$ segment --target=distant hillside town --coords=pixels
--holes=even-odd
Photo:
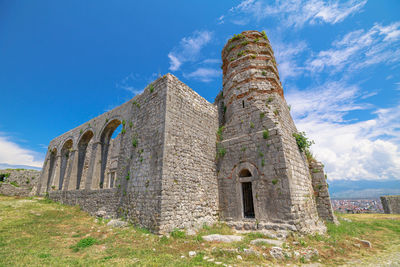
[[[378,199],[333,199],[331,200],[334,211],[342,213],[383,213],[383,209],[381,201]]]

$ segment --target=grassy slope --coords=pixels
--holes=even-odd
[[[202,257],[205,256],[228,265],[248,266],[256,264],[277,263],[271,257],[265,258],[241,253],[243,261],[237,261],[237,252],[228,251],[232,248],[250,248],[249,241],[260,236],[259,234],[247,234],[244,241],[234,244],[222,244],[203,242],[200,235],[215,233],[228,234],[232,231],[223,225],[203,229],[197,236],[186,237],[180,232],[175,232],[170,238],[153,235],[145,230],[131,226],[123,229],[110,228],[102,221],[98,222],[77,207],[69,207],[44,200],[32,199],[22,199],[0,196],[0,266],[63,266],[67,265],[80,266],[104,266],[115,265],[124,266],[128,265],[141,266],[215,266],[214,262],[209,262]],[[316,247],[321,255],[311,260],[331,265],[338,264],[363,257],[367,258],[378,253],[388,253],[400,249],[400,215],[342,215],[354,222],[342,222],[340,226],[328,225],[329,236],[309,236],[303,237],[293,236],[289,237],[286,244],[292,249],[298,250],[307,247]],[[357,247],[358,242],[354,237],[370,240],[374,248]],[[253,248],[260,252],[269,255],[267,247],[260,246]],[[303,260],[287,259],[280,264],[297,263]],[[197,251],[197,256],[193,258],[188,257],[188,251]],[[295,246],[292,242],[299,242]]]

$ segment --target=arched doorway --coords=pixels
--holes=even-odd
[[[252,182],[251,180],[252,176],[251,172],[247,169],[241,169],[239,173],[239,179],[241,191],[242,198],[243,216],[245,218],[255,218],[254,206],[253,197]]]

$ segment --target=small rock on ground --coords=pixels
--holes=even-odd
[[[362,240],[358,239],[359,242],[365,247],[372,248],[372,245],[370,241],[366,240]]]
[[[234,242],[238,242],[242,240],[243,238],[243,236],[231,235],[226,235],[212,234],[214,235],[209,235],[201,237],[206,241],[207,241],[211,242],[214,241],[227,243]]]
[[[269,252],[272,257],[276,259],[280,259],[279,260],[284,258],[284,257],[283,253],[282,248],[278,247],[272,247],[270,251]]]
[[[110,220],[107,224],[107,226],[115,227],[117,228],[121,227],[125,227],[129,224],[127,222],[116,219],[114,219]]]
[[[196,252],[194,251],[189,251],[189,256],[192,257],[196,256]]]
[[[276,246],[281,247],[283,243],[283,241],[270,239],[255,239],[253,240],[249,243],[253,245],[262,244],[268,244]]]
[[[246,249],[243,249],[244,254],[249,255],[255,255],[259,256],[260,254],[261,253],[256,250],[252,249],[253,248],[248,249],[244,248]]]

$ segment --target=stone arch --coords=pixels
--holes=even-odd
[[[91,152],[89,147],[89,152],[88,150],[88,146],[89,144],[93,139],[94,134],[92,130],[86,130],[81,136],[79,140],[77,145],[78,153],[78,164],[77,168],[76,187],[77,190],[81,189],[82,185],[84,186],[86,181],[88,165],[89,165],[89,161],[90,157],[87,155]]]
[[[100,175],[100,185],[99,183],[100,188],[101,188],[109,187],[105,185],[106,169],[109,155],[110,145],[111,138],[114,132],[122,123],[122,121],[118,118],[111,120],[103,129],[100,136],[101,154]],[[116,140],[117,142],[120,140]]]
[[[53,177],[55,169],[57,156],[57,148],[53,148],[53,149],[49,151],[49,155],[48,160],[49,164],[49,168],[47,180],[46,187],[46,191],[47,193],[50,189],[52,177]]]
[[[73,144],[73,140],[71,139],[67,139],[69,140],[65,141],[61,149],[60,157],[61,155],[60,171],[60,175],[58,187],[59,190],[62,190],[65,176],[67,170],[67,166],[69,165],[71,151],[72,151]]]

